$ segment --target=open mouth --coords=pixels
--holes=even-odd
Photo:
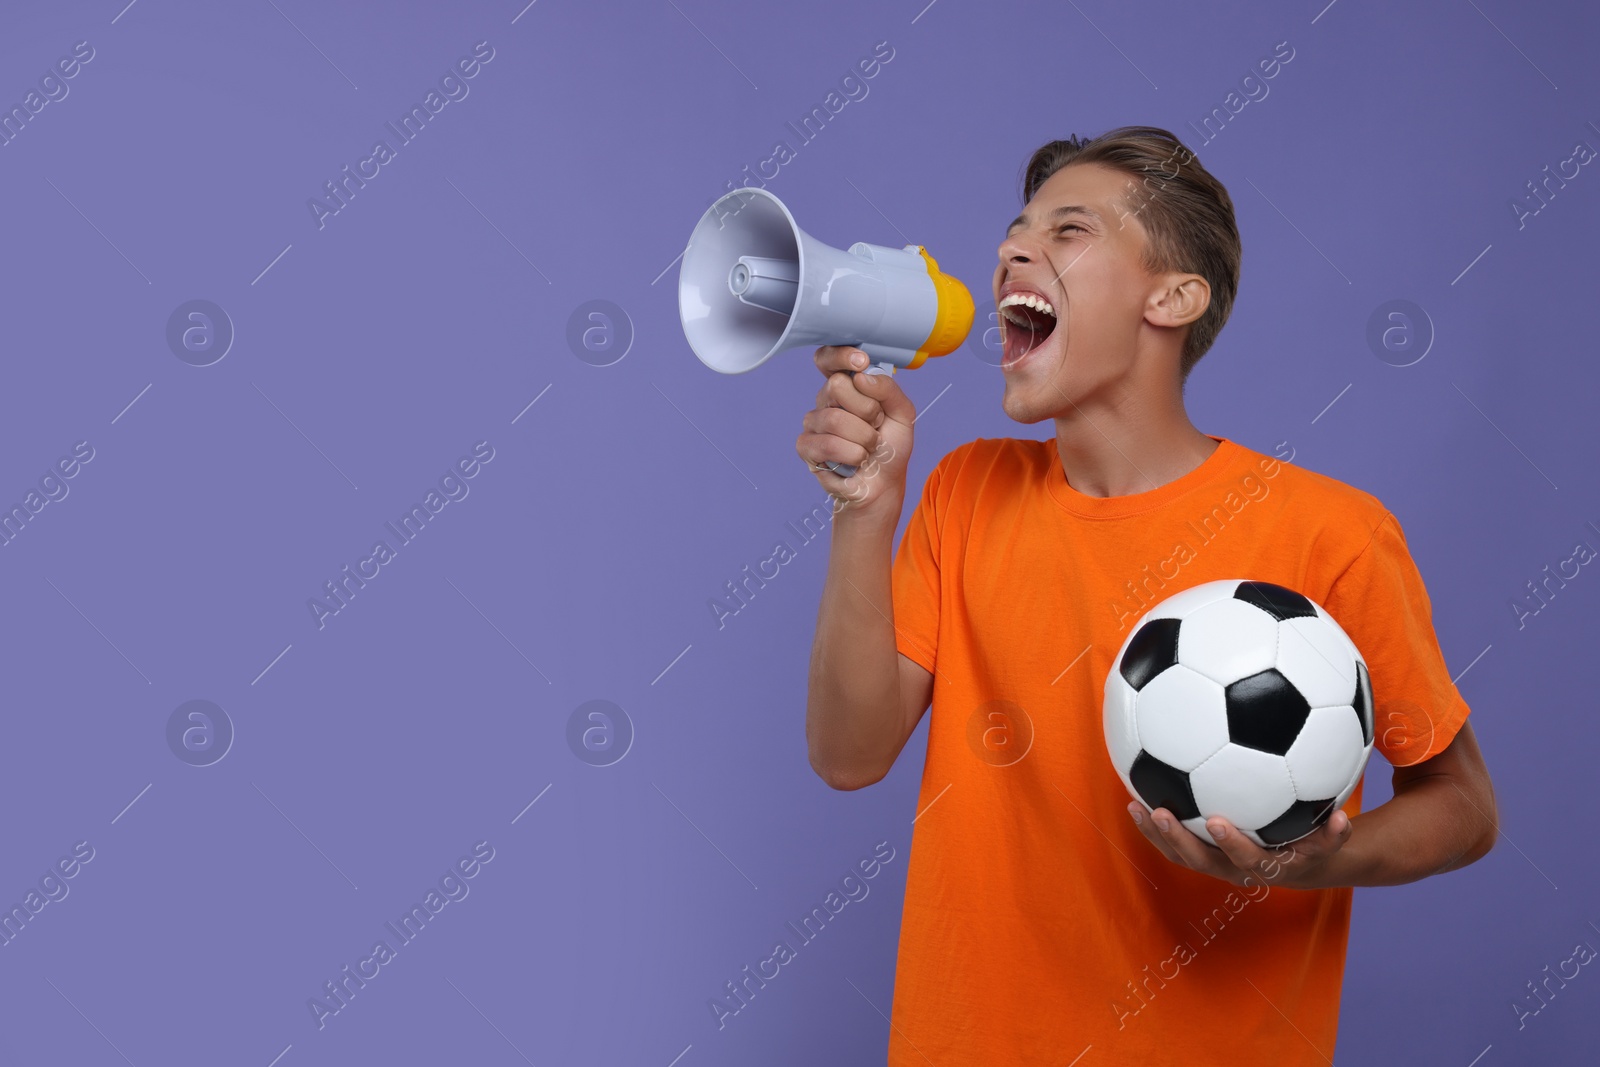
[[[1050,303],[1037,295],[1026,293],[1013,293],[1002,299],[998,306],[1002,339],[1002,368],[1010,368],[1044,345],[1053,333],[1058,321],[1056,310]]]

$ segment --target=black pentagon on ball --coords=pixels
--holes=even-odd
[[[1140,797],[1151,810],[1163,806],[1179,820],[1198,817],[1199,812],[1187,774],[1141,750],[1129,771],[1129,778]]]
[[[1358,676],[1355,694],[1351,703],[1361,724],[1364,745],[1372,745],[1374,736],[1374,712],[1371,693],[1370,678],[1364,664],[1359,659],[1356,663]]]
[[[1285,587],[1271,583],[1255,581],[1242,581],[1236,589],[1233,598],[1253,604],[1280,621],[1298,617],[1316,617],[1316,610],[1311,601],[1301,594]]]
[[[1177,648],[1180,619],[1162,618],[1148,621],[1136,631],[1125,650],[1120,669],[1123,677],[1135,691],[1139,691],[1158,674],[1177,663]]]
[[[1257,835],[1268,845],[1284,844],[1303,836],[1325,823],[1335,808],[1334,797],[1326,800],[1297,800],[1280,816],[1256,831]]]
[[[1230,740],[1237,744],[1279,755],[1285,755],[1297,738],[1310,712],[1309,704],[1295,686],[1275,668],[1270,668],[1225,686],[1225,698]]]

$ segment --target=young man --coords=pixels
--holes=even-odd
[[[866,365],[857,349],[829,345],[815,355],[826,380],[796,449],[839,501],[810,671],[807,732],[812,767],[833,788],[858,789],[884,777],[931,702],[929,740],[911,847],[888,1056],[890,1065],[1325,1064],[1333,1058],[1353,887],[1400,884],[1470,864],[1490,851],[1498,829],[1492,787],[1431,625],[1431,604],[1395,516],[1373,495],[1194,428],[1183,409],[1183,381],[1226,322],[1238,283],[1240,242],[1228,193],[1168,131],[1127,126],[1087,141],[1054,141],[1035,152],[1024,173],[1024,211],[1005,232],[993,285],[1003,329],[1004,411],[1020,424],[1054,420],[1054,439],[976,439],[943,456],[926,481],[892,563],[916,412],[892,376],[841,373]],[[1145,610],[1182,589],[1221,578],[1263,579],[1301,592],[1327,608],[1366,657],[1376,708],[1376,747],[1393,766],[1394,799],[1362,813],[1360,787],[1315,833],[1278,850],[1260,850],[1219,817],[1207,822],[1214,846],[1187,831],[1166,809],[1133,804],[1110,763],[1102,728],[1103,683],[1122,642]],[[849,480],[821,466],[824,459],[861,467]]]

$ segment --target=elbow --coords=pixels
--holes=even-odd
[[[1497,807],[1491,790],[1487,795],[1487,802],[1485,808],[1485,819],[1486,825],[1478,846],[1474,860],[1483,858],[1492,850],[1497,841],[1499,834],[1499,823]]]
[[[1489,854],[1497,842],[1499,834],[1499,822],[1498,811],[1492,789],[1486,780],[1477,800],[1473,802],[1470,814],[1476,817],[1480,827],[1478,837],[1463,856],[1463,866],[1476,862]]]
[[[1458,867],[1464,867],[1475,863],[1487,856],[1495,844],[1496,834],[1490,833],[1474,844],[1462,857]]]
[[[887,771],[841,766],[822,760],[813,752],[810,763],[813,770],[830,788],[841,791],[854,791],[871,785],[881,780]]]

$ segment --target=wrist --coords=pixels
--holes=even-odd
[[[898,526],[904,504],[904,492],[892,492],[861,500],[833,497],[832,502],[832,520],[835,530],[843,529],[866,534],[892,534]]]

